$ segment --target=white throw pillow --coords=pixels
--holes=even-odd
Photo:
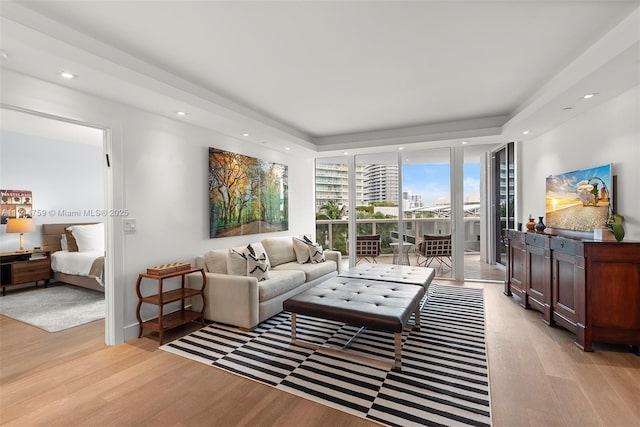
[[[310,263],[311,261],[310,254],[307,243],[297,237],[293,237],[293,245],[296,256],[297,262],[301,264]]]
[[[210,250],[204,254],[204,261],[208,272],[214,273],[227,274],[227,251],[222,249],[217,250]]]
[[[246,276],[247,268],[247,262],[246,257],[243,252],[244,248],[231,248],[228,250],[227,263],[227,273],[231,275]]]
[[[98,224],[84,225],[76,225],[68,227],[76,241],[79,252],[105,252],[104,235],[104,223],[96,223]]]
[[[254,249],[249,245],[246,249],[244,253],[246,257],[247,262],[246,263],[247,267],[246,276],[256,277],[259,281],[263,281],[269,278],[268,270],[269,270],[268,260],[265,253],[263,253],[258,256],[256,256]]]
[[[66,234],[61,234],[61,249],[62,251],[66,251],[68,250],[68,246]]]

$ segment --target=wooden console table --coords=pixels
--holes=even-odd
[[[576,345],[586,351],[592,351],[592,342],[600,342],[631,345],[637,354],[640,347],[640,242],[625,242],[584,240],[548,234],[539,234],[507,230],[508,258],[506,294],[519,296],[523,307],[537,309],[543,313],[543,321],[552,326],[558,325],[576,334]]]
[[[138,339],[142,337],[144,329],[149,329],[159,333],[159,344],[162,345],[164,340],[164,331],[180,326],[199,319],[204,327],[204,314],[206,307],[206,299],[204,291],[206,286],[207,279],[203,268],[192,267],[185,270],[175,271],[163,274],[153,274],[143,273],[138,276],[136,286],[136,290],[138,297],[138,302],[136,310],[136,316],[139,323],[139,334]],[[143,303],[151,304],[158,306],[158,317],[143,322],[140,314],[140,310]],[[203,281],[200,289],[185,288],[185,275],[198,272],[202,274]],[[145,296],[141,293],[141,283],[143,279],[157,280],[157,293]],[[199,313],[185,308],[185,300],[195,296],[201,296],[203,304],[202,309]],[[163,286],[165,279],[175,278],[180,276],[181,284],[181,288],[164,291]],[[172,313],[164,314],[164,304],[181,301],[181,309]]]

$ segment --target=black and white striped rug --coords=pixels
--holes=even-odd
[[[396,372],[372,367],[291,344],[289,315],[285,312],[271,318],[249,332],[214,324],[160,347],[164,350],[205,363],[349,413],[390,425],[460,425],[491,426],[486,348],[484,337],[484,307],[483,290],[433,284],[430,288],[428,300],[421,313],[421,331],[412,331],[409,326],[403,333],[402,372]],[[359,328],[353,326],[299,315],[297,321],[298,339],[336,345],[344,345]],[[367,330],[358,338],[349,351],[393,360],[394,334]]]

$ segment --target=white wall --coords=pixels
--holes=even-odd
[[[113,208],[129,210],[129,217],[137,220],[137,233],[124,234],[122,224],[123,217],[115,217],[107,219],[113,253],[108,261],[114,283],[113,296],[116,306],[116,343],[137,336],[135,283],[139,273],[145,271],[147,267],[177,260],[190,260],[210,249],[245,244],[269,236],[315,233],[313,189],[313,159],[297,157],[223,135],[176,120],[163,117],[18,74],[3,70],[1,93],[3,103],[31,110],[41,111],[108,128],[112,143],[106,148],[112,159],[112,166],[107,172],[113,179]],[[210,239],[208,227],[208,192],[207,186],[208,150],[210,146],[288,165],[289,179],[289,231],[229,238]],[[151,315],[155,310],[144,309],[143,317]]]
[[[84,216],[85,210],[99,210],[104,208],[103,161],[102,140],[100,146],[61,141],[6,131],[1,131],[0,136],[0,189],[31,190],[33,195],[33,209],[47,213],[33,217],[37,232],[24,234],[25,248],[33,248],[42,244],[41,223],[91,222],[102,221],[100,217]],[[5,234],[6,225],[1,225],[0,251],[4,252],[18,250],[18,234]],[[69,216],[78,211],[82,212],[80,216]]]
[[[557,174],[609,163],[613,163],[613,172],[617,177],[617,190],[614,196],[617,201],[617,212],[625,217],[625,240],[640,240],[640,87],[636,87],[605,103],[588,111],[577,117],[532,140],[522,143],[522,157],[520,166],[522,182],[520,200],[522,207],[518,221],[524,224],[529,213],[537,217],[545,214],[545,179],[548,175]]]

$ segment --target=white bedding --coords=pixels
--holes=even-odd
[[[74,275],[88,276],[95,259],[104,255],[104,252],[79,252],[57,251],[51,255],[51,266],[53,271]]]

